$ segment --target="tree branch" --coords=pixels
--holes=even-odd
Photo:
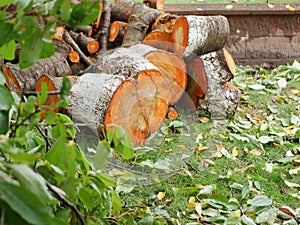
[[[50,183],[46,182],[46,185],[51,192],[55,195],[57,199],[65,204],[70,208],[71,208],[71,209],[79,219],[81,224],[82,225],[86,225],[86,223],[83,217],[80,212],[75,205],[67,200],[66,198],[56,191]]]

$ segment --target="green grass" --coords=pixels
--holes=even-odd
[[[129,209],[136,208],[156,216],[161,216],[163,212],[168,214],[173,221],[178,221],[182,224],[192,223],[206,220],[217,222],[214,224],[223,224],[234,221],[230,224],[241,224],[242,215],[253,221],[269,217],[269,224],[277,223],[282,225],[286,220],[282,220],[280,216],[273,218],[271,212],[281,213],[278,209],[284,206],[290,207],[300,213],[299,193],[300,181],[300,171],[296,174],[290,172],[300,167],[300,119],[298,120],[300,113],[300,73],[299,64],[292,66],[282,66],[270,72],[262,68],[240,68],[234,80],[234,84],[241,90],[241,102],[234,117],[221,120],[214,119],[206,115],[188,114],[181,113],[178,122],[166,121],[159,132],[150,140],[146,147],[137,149],[135,159],[128,167],[138,177],[144,172],[147,178],[142,182],[135,182],[136,187],[131,191],[120,195]],[[272,204],[261,206],[251,205],[251,201],[257,196],[273,200]],[[201,204],[203,214],[196,220],[197,213],[193,204],[189,204],[189,199],[196,198],[196,204]],[[160,165],[165,165],[164,161],[169,163],[166,170],[153,166],[156,161]],[[160,192],[165,192],[165,196],[161,201],[156,195]],[[278,86],[283,81],[287,81],[287,86],[282,88]],[[208,187],[213,188],[208,193],[200,193]],[[140,166],[146,161],[151,161],[152,165]],[[208,122],[200,122],[198,118],[208,118]],[[217,216],[209,215],[218,212]]]

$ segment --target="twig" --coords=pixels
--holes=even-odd
[[[77,51],[80,57],[87,66],[88,64],[88,66],[92,64],[90,60],[87,57],[82,51],[74,40],[71,36],[68,31],[65,31],[62,36],[64,40],[67,44],[71,45],[74,50]]]
[[[71,209],[79,219],[81,224],[82,225],[86,225],[86,223],[83,217],[77,208],[74,204],[70,202],[64,197],[53,188],[51,184],[47,182],[46,185],[48,188],[57,198],[59,200],[65,204],[70,208],[71,208]]]
[[[99,12],[96,23],[96,27],[97,31],[100,25],[101,17],[103,10],[103,5],[102,0],[99,4]]]
[[[26,95],[32,95],[36,96],[42,92],[34,91],[19,91],[15,90],[13,91],[19,94]],[[50,95],[56,95],[60,94],[60,91],[58,90],[54,91],[48,91],[47,94]]]
[[[103,16],[103,20],[102,29],[99,31],[100,37],[99,36],[101,48],[98,54],[98,56],[101,55],[107,51],[107,46],[109,30],[111,13],[110,8],[110,1],[106,0],[102,0],[103,8],[103,13],[102,11]]]
[[[47,137],[38,126],[39,125],[35,125],[36,128],[43,137],[45,139],[46,143],[46,151],[45,152],[47,153],[49,149],[49,146],[51,149],[51,144],[49,142]],[[47,128],[45,131],[47,132]]]

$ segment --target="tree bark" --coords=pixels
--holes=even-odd
[[[211,52],[216,51],[223,48],[226,43],[229,36],[229,24],[227,19],[223,16],[185,16],[187,20],[189,25],[189,29],[188,42],[185,50],[183,54],[185,57],[191,54],[202,55]]]
[[[215,117],[223,117],[230,116],[234,114],[239,103],[240,95],[240,91],[234,86],[229,82],[234,76],[229,68],[231,61],[227,62],[223,52],[230,54],[222,49],[216,52],[209,53],[200,57],[202,59],[206,76],[208,81],[207,88],[204,99],[199,99],[197,109],[201,112],[205,112],[210,114]]]
[[[23,70],[21,70],[17,64],[6,63],[2,69],[6,79],[8,87],[12,90],[20,92],[32,91],[35,90],[36,81],[40,76],[45,75],[51,77],[66,75],[68,75],[72,73],[71,69],[64,55],[59,53],[55,53],[52,57],[39,60],[31,66]]]
[[[130,16],[128,20],[128,25],[123,41],[123,45],[132,45],[137,44],[142,42],[146,35],[149,27],[151,23],[153,23],[155,19],[161,12],[157,10],[152,9],[143,4],[135,4],[133,8]]]
[[[107,74],[106,73],[92,74],[91,73],[80,76],[72,87],[68,98],[70,105],[68,108],[68,112],[74,120],[86,124],[92,128],[97,130],[101,136],[102,136],[110,130],[121,126],[129,135],[135,147],[136,146],[143,144],[149,134],[156,132],[159,128],[165,117],[168,109],[168,104],[157,91],[157,84],[153,81],[162,77],[160,75],[154,76],[144,73],[140,74],[134,79],[127,79],[123,76]]]

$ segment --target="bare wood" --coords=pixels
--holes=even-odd
[[[174,120],[178,118],[178,113],[176,109],[174,107],[170,106],[168,109],[167,118],[170,120]]]
[[[54,39],[62,41],[64,39],[62,38],[64,31],[65,33],[65,27],[63,26],[55,26],[55,32],[51,37],[52,41]]]
[[[47,58],[39,60],[31,66],[23,70],[16,64],[7,63],[2,67],[3,71],[6,78],[8,87],[12,90],[19,91],[30,91],[35,90],[36,81],[40,76],[45,75],[52,77],[66,75],[71,74],[71,69],[64,55],[59,53],[55,53],[54,56]]]
[[[123,45],[131,45],[139,43],[143,43],[142,42],[146,35],[148,28],[150,25],[161,12],[157,10],[152,9],[143,4],[135,4],[128,20],[128,25],[123,41]]]
[[[63,40],[67,43],[71,45],[74,50],[78,52],[79,55],[83,62],[87,65],[91,65],[91,63],[89,59],[87,57],[82,51],[75,41],[71,36],[69,33],[70,32],[65,31],[62,36]]]
[[[69,52],[68,56],[69,60],[73,63],[79,63],[80,59],[80,57],[78,53],[79,52],[74,51],[70,51],[72,52]]]
[[[166,50],[173,52],[179,55],[182,55],[184,51],[188,41],[189,27],[187,19],[184,17],[179,17],[179,16],[167,13],[163,13],[158,16],[156,20],[152,26],[152,30],[145,38],[143,43]]]
[[[165,116],[167,111],[168,105],[160,96],[156,89],[157,84],[152,81],[163,77],[160,74],[154,75],[142,72],[134,79],[127,79],[122,76],[103,73],[95,74],[84,74],[78,78],[76,82],[72,87],[68,99],[70,103],[68,110],[74,120],[84,123],[96,130],[102,135],[117,127],[122,127],[129,135],[132,141],[135,146],[143,144],[150,133],[157,131]]]
[[[175,103],[180,98],[186,87],[187,80],[186,75],[186,71],[184,62],[181,57],[171,53],[153,48],[153,47],[141,44],[137,44],[139,45],[134,45],[128,48],[123,47],[115,49],[99,58],[96,63],[97,67],[95,71],[98,72],[103,72],[111,74],[121,74],[127,77],[135,76],[142,71],[149,71],[154,70],[163,75],[167,82],[167,86],[171,89],[171,95],[164,97],[169,100],[167,101],[171,104]],[[167,90],[159,90],[163,93]],[[164,86],[164,85],[161,84],[157,87]]]
[[[120,21],[115,21],[110,24],[109,38],[109,48],[114,48],[122,45],[123,40],[126,30],[128,23]]]
[[[184,52],[184,56],[187,56],[191,54],[195,54],[200,55],[219,50],[223,48],[226,43],[229,36],[229,24],[227,18],[223,16],[219,15],[217,16],[186,16],[189,25],[189,29],[188,42],[186,48]]]
[[[198,104],[198,100],[199,98],[204,99],[207,88],[207,79],[204,66],[202,61],[199,57],[195,56],[190,57],[186,58],[185,59],[186,66],[188,78],[188,84],[186,90],[187,93],[190,97],[195,106],[199,105]]]

